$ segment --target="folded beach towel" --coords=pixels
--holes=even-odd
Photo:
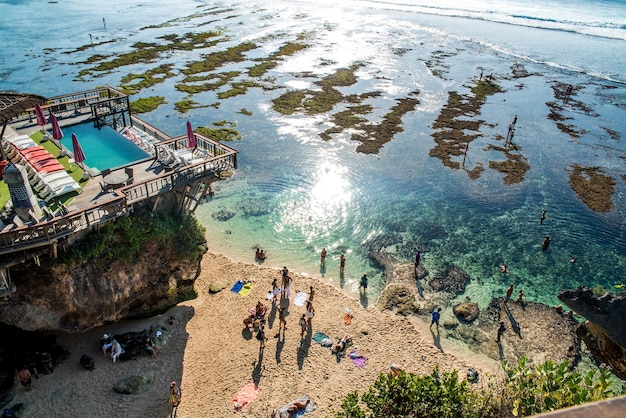
[[[242,288],[244,283],[242,280],[237,280],[237,281],[233,286],[231,289],[231,293],[232,292],[238,293]]]
[[[325,334],[319,331],[318,330],[312,338],[315,341],[320,344],[322,344],[322,341],[325,339],[329,339],[329,337]]]
[[[364,368],[367,358],[358,355],[356,350],[352,350],[349,354],[348,356],[354,364],[358,366],[359,367]]]
[[[316,406],[312,400],[306,395],[305,395],[297,399],[282,407],[279,411],[279,418],[285,418],[300,417],[306,414],[306,413],[314,411],[316,408]],[[308,402],[305,409],[300,409],[297,413],[289,415],[288,408],[295,402],[306,402],[308,399]]]
[[[248,404],[253,401],[257,399],[259,395],[257,386],[250,382],[241,388],[235,395],[233,399],[234,405],[236,411],[240,411]]]
[[[238,293],[240,295],[243,297],[246,297],[250,292],[252,288],[252,283],[250,282],[246,282]]]
[[[294,300],[294,305],[297,306],[304,306],[304,305],[306,302],[308,295],[307,293],[303,292],[298,292]]]

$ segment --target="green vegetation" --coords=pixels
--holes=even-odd
[[[247,89],[253,87],[262,87],[257,83],[249,81],[244,81],[231,84],[231,89],[224,92],[221,92],[217,95],[219,99],[227,99],[227,98],[245,94],[247,93]]]
[[[151,96],[153,97],[141,98],[136,100],[130,103],[130,108],[133,113],[145,113],[153,111],[157,108],[162,104],[166,104],[167,102],[164,97],[160,96]]]
[[[254,114],[246,108],[241,108],[237,113],[243,114],[247,116],[251,116]]]
[[[212,71],[227,63],[236,63],[244,61],[245,59],[244,53],[257,48],[257,44],[253,42],[245,42],[243,43],[225,50],[219,51],[206,55],[203,60],[190,63],[182,72],[187,75],[195,74]]]
[[[104,269],[117,260],[134,260],[141,252],[143,247],[147,245],[157,245],[180,260],[193,260],[205,252],[205,230],[193,216],[173,217],[163,213],[142,212],[137,214],[119,218],[106,224],[100,232],[92,232],[72,247],[71,251],[63,255],[60,260],[64,263],[69,265],[86,261],[92,261]]]
[[[593,370],[583,373],[572,368],[568,359],[558,363],[547,361],[534,367],[529,367],[527,358],[521,358],[517,366],[512,366],[504,361],[503,366],[506,376],[504,383],[500,386],[490,383],[489,390],[478,391],[473,389],[467,381],[459,380],[458,371],[441,373],[437,366],[430,375],[422,376],[401,371],[396,378],[390,373],[380,374],[373,386],[361,396],[356,392],[351,393],[344,398],[340,411],[334,415],[338,418],[359,418],[379,416],[427,418],[434,417],[467,418],[479,417],[500,418],[527,416],[604,399],[626,393],[626,387],[605,369]]]
[[[177,102],[175,104],[175,108],[181,113],[187,113],[189,110],[194,109],[206,107],[208,107],[211,105],[202,105],[190,99],[184,99]]]
[[[237,130],[230,128],[219,128],[197,127],[194,131],[209,138],[219,142],[226,141],[232,141],[236,140],[241,139],[241,135]]]
[[[189,94],[193,94],[217,89],[229,83],[233,79],[241,73],[233,71],[216,74],[211,74],[203,76],[197,76],[193,75],[185,77],[182,82],[175,85],[175,88],[180,91],[185,92]],[[211,80],[217,80],[211,83],[193,84],[184,84],[187,83],[196,83]]]
[[[120,89],[126,94],[131,95],[138,93],[141,90],[162,82],[166,79],[171,77],[175,74],[171,71],[173,64],[165,64],[150,70],[149,70],[142,74],[128,74],[121,79]]]

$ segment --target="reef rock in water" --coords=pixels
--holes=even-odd
[[[626,329],[623,324],[626,320],[626,292],[615,296],[608,292],[597,298],[591,289],[582,286],[574,290],[564,290],[559,293],[558,298],[571,309],[588,320],[584,323],[580,324],[576,330],[577,334],[585,343],[594,356],[600,361],[608,365],[619,378],[626,379]]]

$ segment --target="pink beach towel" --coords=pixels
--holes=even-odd
[[[259,395],[257,386],[250,382],[241,388],[235,395],[233,399],[235,411],[239,412],[248,404],[253,401],[257,399]]]

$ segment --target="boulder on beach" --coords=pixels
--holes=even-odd
[[[216,280],[212,282],[211,282],[209,286],[208,292],[212,294],[220,292],[222,290],[228,286],[224,281]]]
[[[453,308],[453,312],[459,320],[466,322],[471,322],[478,318],[479,314],[479,308],[477,304],[472,302],[462,303],[457,305]]]

